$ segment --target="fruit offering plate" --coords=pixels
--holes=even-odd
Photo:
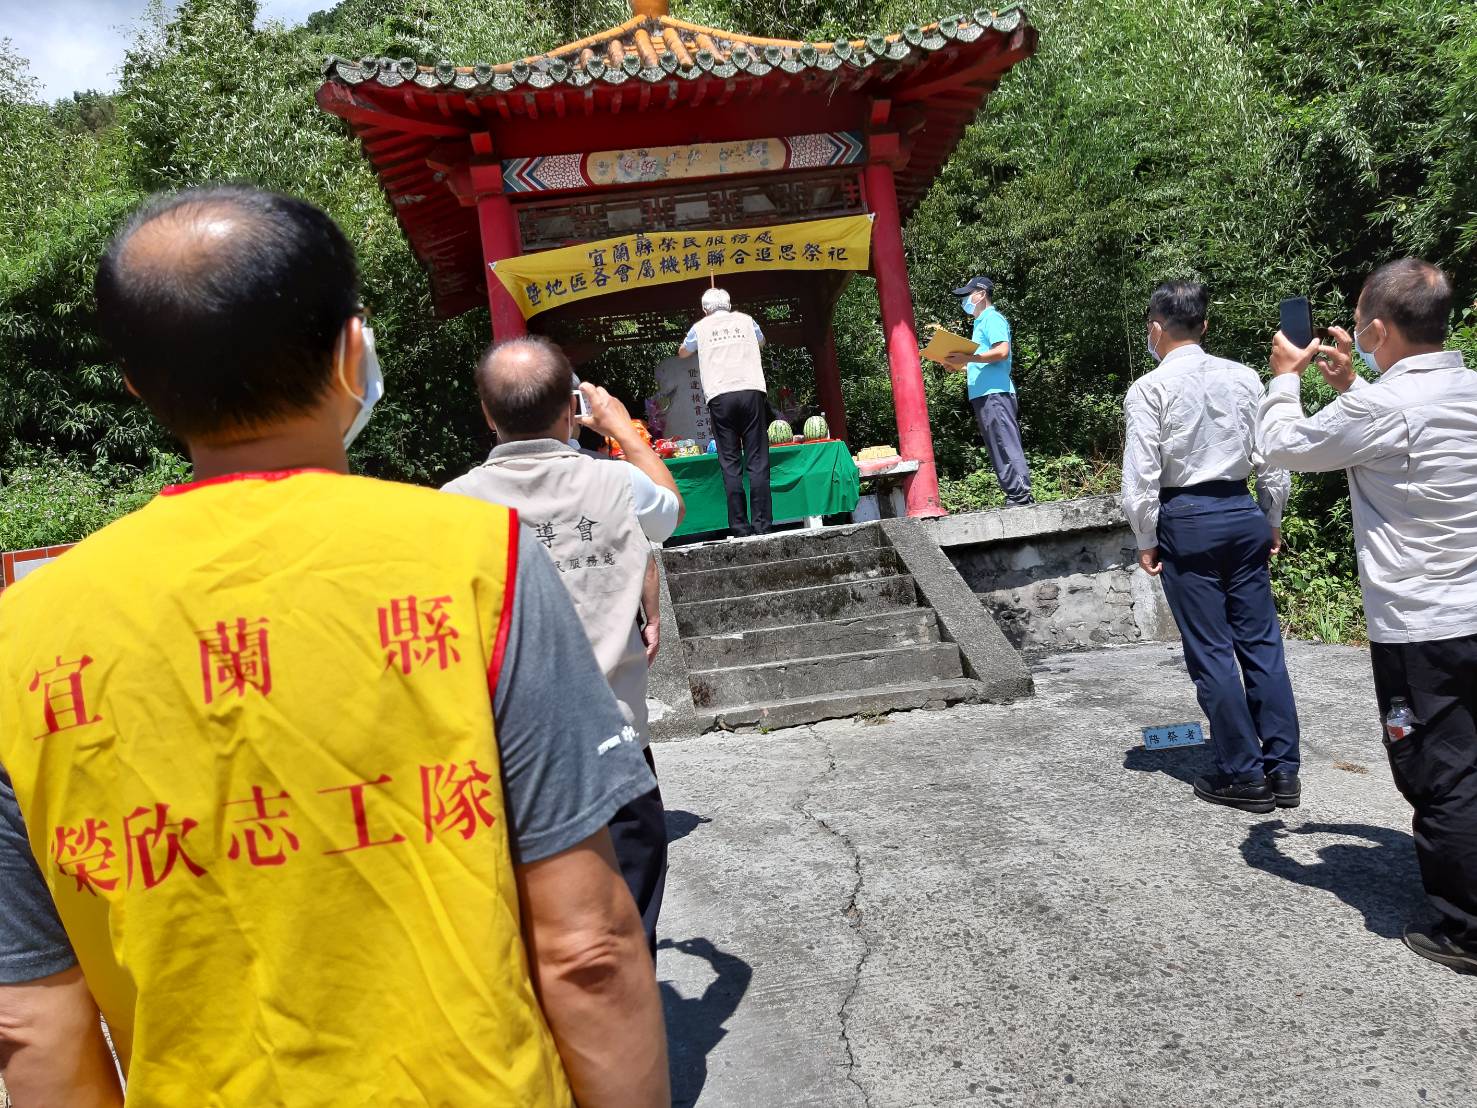
[[[856,463],[860,476],[871,476],[890,471],[902,463],[903,459],[899,454],[885,457],[859,460]]]

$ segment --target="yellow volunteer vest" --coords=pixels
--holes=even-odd
[[[11,774],[32,844],[82,967],[124,1061],[130,1106],[570,1106],[572,1095],[528,977],[491,708],[515,584],[517,522],[509,510],[422,489],[318,472],[245,476],[173,489],[0,596],[0,760]]]

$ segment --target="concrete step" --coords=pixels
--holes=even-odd
[[[717,711],[715,726],[726,729],[762,727],[765,731],[813,723],[823,720],[926,708],[941,708],[953,703],[982,700],[984,693],[983,683],[972,679],[962,678],[874,688],[861,692],[847,692],[753,704],[734,709]]]
[[[807,623],[819,623],[917,606],[917,591],[911,575],[896,575],[868,580],[688,603],[674,603],[673,609],[682,637],[687,638]]]
[[[895,551],[884,547],[864,550],[827,553],[816,556],[707,570],[670,574],[669,585],[674,603],[687,603],[812,586],[878,578],[899,573],[902,569]]]
[[[958,678],[964,676],[959,651],[953,643],[940,643],[857,652],[689,672],[694,705],[700,708],[722,709],[754,703],[813,697],[844,691]]]
[[[866,615],[821,623],[793,625],[687,639],[682,643],[689,670],[715,669],[733,665],[751,665],[830,654],[916,645],[941,641],[936,617],[930,609],[914,608]]]
[[[887,545],[880,528],[875,524],[778,532],[767,536],[730,542],[726,541],[668,548],[663,551],[663,559],[668,575],[695,572],[878,548]]]

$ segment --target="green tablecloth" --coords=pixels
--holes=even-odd
[[[819,441],[770,448],[771,486],[775,521],[851,512],[857,504],[859,493],[859,473],[844,441]],[[728,523],[725,492],[716,454],[666,459],[685,503],[686,515],[675,534],[679,536],[727,529]]]

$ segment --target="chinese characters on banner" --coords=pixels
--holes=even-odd
[[[488,264],[527,318],[549,309],[606,293],[724,274],[772,270],[866,270],[870,264],[871,214],[746,229],[641,233],[505,259]]]

